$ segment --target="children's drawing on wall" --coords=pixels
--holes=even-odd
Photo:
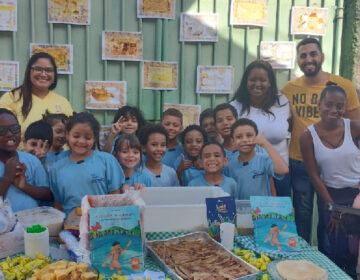
[[[136,60],[134,61],[142,60],[143,52],[143,40],[142,33],[138,32],[128,32],[106,31],[102,31],[102,59],[105,60]]]
[[[19,85],[19,62],[13,61],[0,61],[0,91],[9,91],[11,90]]]
[[[175,0],[137,0],[137,17],[140,18],[160,18],[175,19]]]
[[[175,62],[167,62],[147,61],[143,61],[143,88],[145,89],[172,90],[176,90],[177,86],[178,64]]]
[[[274,69],[293,69],[295,66],[296,51],[296,47],[295,42],[283,41],[262,41],[260,45],[260,58],[270,63]]]
[[[180,22],[180,41],[191,41],[198,42],[196,41],[218,42],[218,13],[181,13]]]
[[[196,93],[220,93],[227,94],[232,93],[233,88],[233,84],[234,68],[231,66],[203,66],[197,65],[197,86]]]
[[[45,52],[51,55],[54,59],[56,63],[57,67],[57,72],[60,74],[73,74],[73,45],[67,44],[39,44],[31,43],[30,46],[30,56],[36,53],[43,52]]]
[[[201,105],[193,105],[179,104],[175,104],[165,103],[163,107],[163,111],[165,111],[170,108],[174,108],[178,110],[182,113],[183,117],[183,127],[186,127],[193,124],[199,124],[199,118],[201,111]]]
[[[90,0],[48,0],[48,23],[62,23],[82,25],[89,25],[90,21],[91,9]]]
[[[265,26],[267,23],[268,4],[268,0],[231,0],[230,21],[230,25],[246,25],[261,26]]]
[[[291,30],[291,34],[313,35],[322,36],[326,35],[326,29],[328,17],[328,8],[304,7],[293,7],[292,9]]]
[[[120,107],[126,105],[126,81],[122,81],[118,82],[114,81],[85,81],[85,99],[86,97],[85,107],[88,109],[99,109],[116,110]]]
[[[0,31],[17,31],[17,0],[0,0]]]

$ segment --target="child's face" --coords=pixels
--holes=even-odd
[[[131,148],[130,146],[126,145],[122,145],[116,155],[117,158],[121,165],[122,166],[129,169],[135,168],[135,166],[139,163],[141,158],[141,154],[139,150],[135,148]]]
[[[138,128],[138,123],[137,119],[135,115],[132,115],[128,113],[127,115],[123,117],[122,126],[122,133],[129,134],[135,134]]]
[[[212,138],[216,138],[217,136],[216,128],[215,125],[215,121],[213,117],[207,117],[202,120],[201,126],[205,131],[207,133],[208,137]]]
[[[183,130],[183,127],[181,121],[178,117],[169,115],[167,115],[162,119],[161,124],[165,129],[167,131],[169,139],[170,140],[176,139]]]
[[[241,125],[243,126],[239,126],[234,130],[233,137],[234,144],[241,154],[242,153],[250,153],[254,149],[255,145],[254,141],[256,136],[256,132],[254,128],[252,126],[246,125]]]
[[[192,131],[187,132],[184,138],[183,148],[190,157],[197,157],[200,153],[200,151],[204,143],[204,139],[202,133],[201,133],[197,130],[190,130]]]
[[[40,139],[31,138],[26,141],[24,141],[24,150],[27,152],[32,154],[36,156],[41,160],[43,160],[50,148],[50,146],[48,142],[46,140]]]
[[[86,157],[91,154],[93,145],[94,145],[95,140],[95,136],[93,131],[90,125],[86,123],[76,123],[70,130],[67,134],[67,140],[70,148],[73,154],[80,156]]]
[[[61,148],[66,142],[65,124],[61,121],[57,121],[52,127],[53,135],[53,141],[52,146],[55,148]]]
[[[16,151],[17,148],[20,142],[20,135],[21,129],[16,119],[12,115],[8,114],[4,114],[0,115],[0,150],[9,152]]]
[[[202,152],[201,159],[201,164],[204,170],[208,173],[212,173],[221,172],[223,168],[227,163],[227,159],[224,155],[221,149],[218,145],[214,144],[210,144],[205,147],[204,148]]]
[[[219,134],[224,137],[229,137],[231,133],[231,127],[236,121],[236,119],[230,109],[225,109],[217,112],[216,117],[216,129]]]
[[[148,140],[145,146],[143,151],[146,153],[146,157],[156,162],[160,162],[164,155],[165,155],[167,146],[166,145],[166,136],[160,133],[153,133],[149,135]]]

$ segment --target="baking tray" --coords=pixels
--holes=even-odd
[[[197,232],[183,235],[172,238],[160,240],[154,240],[146,242],[147,254],[154,259],[157,263],[163,270],[167,274],[174,279],[185,280],[178,275],[169,267],[161,259],[152,249],[150,245],[153,243],[161,241],[175,241],[180,240],[193,241],[201,239],[202,240],[209,244],[215,249],[219,251],[225,255],[230,257],[237,261],[240,265],[248,270],[250,274],[239,278],[231,279],[234,280],[256,280],[258,275],[260,271],[255,267],[249,264],[240,258],[239,258],[233,254],[218,242],[211,238],[209,234],[205,232]]]

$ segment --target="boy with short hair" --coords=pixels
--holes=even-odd
[[[282,180],[282,176],[289,172],[288,166],[282,157],[270,143],[266,139],[263,133],[259,135],[256,124],[251,120],[245,118],[241,118],[232,125],[231,130],[231,135],[234,144],[239,152],[239,156],[232,158],[224,169],[224,174],[233,178],[234,178],[237,184],[237,199],[248,199],[252,196],[270,196],[270,182],[271,176]],[[254,150],[257,144],[266,150],[266,153],[258,153]]]
[[[26,130],[24,136],[23,143],[25,151],[34,155],[44,164],[46,157],[47,153],[49,150],[53,140],[53,134],[51,126],[45,122],[40,120],[30,124]]]
[[[170,108],[163,112],[162,120],[161,118],[160,125],[165,129],[168,134],[168,144],[166,152],[161,162],[173,168],[174,168],[174,163],[177,158],[183,153],[182,144],[178,140],[178,136],[182,133],[183,129],[183,117],[182,113],[178,110],[174,108]]]
[[[234,145],[231,135],[231,129],[232,125],[236,122],[238,114],[236,110],[233,106],[228,103],[224,103],[216,106],[214,110],[215,127],[217,132],[223,139],[223,146],[225,150],[227,158],[230,160],[234,157],[237,158],[238,154],[238,150]]]
[[[218,134],[216,130],[215,123],[214,114],[214,110],[211,108],[207,108],[201,113],[199,118],[200,126],[207,134],[209,140],[214,141],[220,142],[221,138]]]
[[[201,167],[205,170],[205,174],[202,175],[195,178],[190,181],[189,186],[211,186],[220,187],[226,192],[235,197],[236,197],[236,183],[234,179],[223,175],[223,167],[227,165],[228,161],[225,152],[224,148],[217,142],[207,142],[202,148],[200,152],[200,163]]]

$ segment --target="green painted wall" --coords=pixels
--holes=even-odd
[[[353,81],[357,90],[358,94],[360,94],[360,66],[359,62],[360,56],[359,44],[360,28],[359,29],[360,21],[360,1],[348,0],[344,2],[344,17],[343,34],[342,47],[341,66],[340,71],[341,75]]]
[[[74,44],[74,75],[60,75],[56,92],[68,98],[76,111],[83,111],[85,107],[84,80],[126,80],[128,89],[128,104],[137,106],[144,111],[146,118],[150,120],[159,119],[163,103],[201,104],[203,109],[231,100],[232,95],[213,95],[205,94],[199,95],[195,93],[197,65],[234,65],[235,71],[234,92],[238,86],[243,72],[247,64],[259,57],[259,44],[262,40],[299,41],[305,36],[291,36],[290,31],[291,6],[313,6],[330,8],[326,36],[321,38],[326,58],[323,69],[338,74],[340,58],[338,54],[341,48],[333,42],[341,40],[342,29],[338,27],[336,18],[337,8],[342,6],[342,1],[332,0],[269,0],[268,23],[266,27],[229,27],[229,10],[230,0],[176,0],[176,20],[148,19],[136,19],[136,0],[92,0],[91,25],[81,26],[62,24],[48,24],[47,19],[47,0],[18,0],[18,32],[0,32],[0,60],[20,60],[20,79],[22,80],[25,66],[29,57],[29,42],[39,43]],[[142,90],[140,83],[141,66],[139,62],[101,61],[101,30],[143,31],[144,40],[144,59],[175,61],[179,62],[179,89],[175,91],[162,91]],[[179,43],[179,16],[181,12],[219,12],[219,41],[215,43]],[[292,73],[299,72],[297,68],[291,71],[285,70],[276,70],[279,89],[288,81]],[[93,111],[101,123],[110,125],[114,111]]]

